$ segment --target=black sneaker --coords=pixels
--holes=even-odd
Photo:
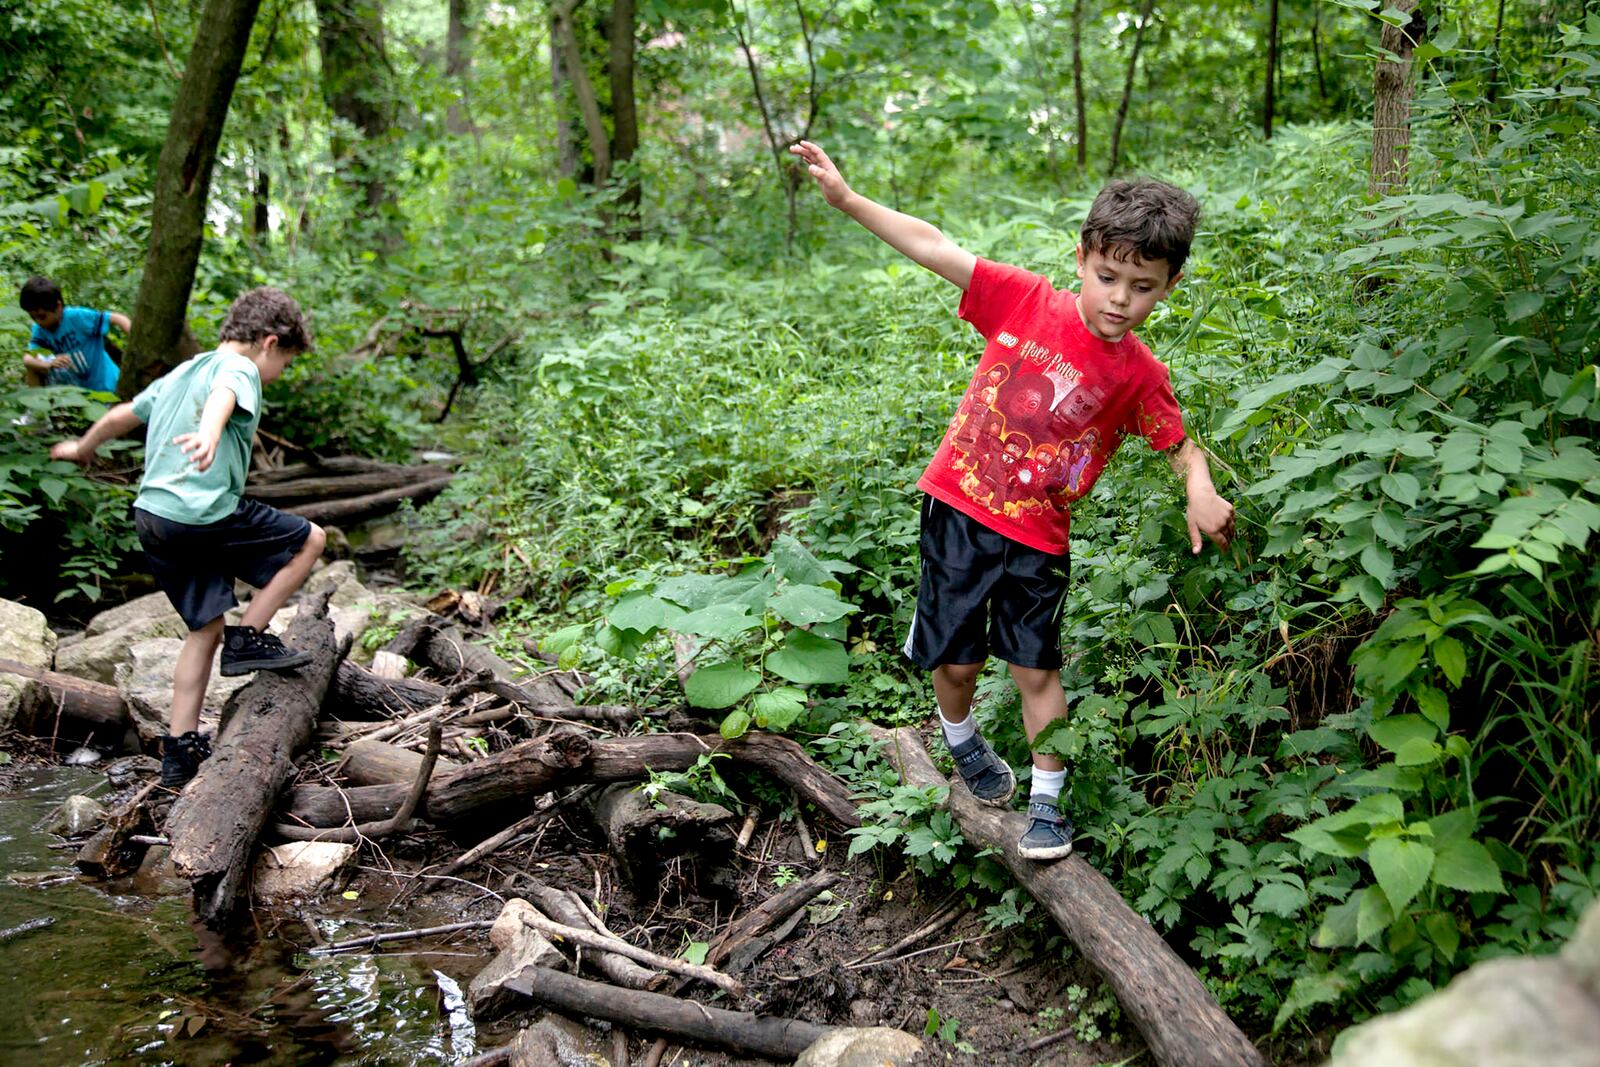
[[[184,786],[196,775],[200,763],[212,754],[209,738],[194,731],[189,731],[178,737],[162,736],[162,758],[160,782],[163,787],[178,789]]]
[[[284,671],[302,666],[314,660],[313,653],[290,649],[275,635],[246,626],[225,626],[220,672],[225,676],[236,676],[259,670]]]
[[[1019,852],[1025,858],[1037,860],[1051,860],[1064,858],[1072,853],[1073,824],[1060,812],[1057,800],[1041,795],[1030,797],[1028,810],[1029,824],[1019,841]]]
[[[1014,773],[1007,763],[1000,759],[989,744],[981,735],[975,734],[972,738],[950,748],[959,774],[973,796],[982,803],[1004,808],[1013,794],[1016,782]]]

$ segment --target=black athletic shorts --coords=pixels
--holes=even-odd
[[[982,663],[990,653],[1016,666],[1052,670],[1062,667],[1060,611],[1068,583],[1069,557],[1043,552],[1006,537],[943,502],[927,496],[921,514],[921,572],[917,604],[903,652],[913,663],[928,670],[943,664]]]
[[[312,528],[308,520],[244,498],[231,516],[208,525],[192,525],[170,520],[135,507],[133,511],[137,533],[158,584],[191,631],[200,629],[237,605],[233,581],[238,578],[259,589],[267,584],[302,549]]]

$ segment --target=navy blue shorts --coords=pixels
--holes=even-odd
[[[1046,553],[1006,537],[936,498],[927,496],[922,509],[920,542],[921,570],[917,605],[903,652],[915,665],[930,670],[939,665],[981,663],[992,653],[1012,665],[1053,671],[1062,667],[1061,608],[1068,585],[1069,556]]]
[[[231,516],[208,525],[192,525],[166,519],[135,507],[133,511],[137,533],[157,583],[191,631],[200,629],[237,605],[233,583],[237,578],[258,589],[266,585],[303,548],[312,527],[308,520],[244,498]]]

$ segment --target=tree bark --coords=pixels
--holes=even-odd
[[[462,674],[471,676],[486,672],[518,691],[520,701],[535,706],[557,705],[572,706],[570,695],[560,685],[553,673],[545,673],[526,679],[519,678],[520,670],[492,652],[470,641],[454,626],[436,617],[426,616],[410,621],[386,648],[446,675]]]
[[[270,240],[270,217],[271,187],[270,176],[263,160],[263,154],[258,147],[252,154],[254,178],[252,193],[251,238],[260,245]]]
[[[1016,849],[1026,816],[982,805],[963,787],[949,787],[948,805],[971,845],[993,850],[1017,879],[1050,913],[1078,950],[1100,972],[1147,1043],[1160,1067],[1265,1067],[1265,1059],[1223,1011],[1201,981],[1156,932],[1126,904],[1115,888],[1079,855],[1046,864],[1023,858]],[[920,787],[949,784],[932,763],[915,730],[873,728],[873,735],[885,743],[884,755],[894,763],[906,784]]]
[[[553,8],[549,18],[550,56],[550,65],[553,111],[555,118],[558,170],[562,177],[577,179],[579,175],[579,162],[574,128],[567,106],[567,87],[570,80],[566,75],[561,36],[560,22]]]
[[[1369,185],[1369,196],[1378,197],[1405,191],[1408,163],[1410,106],[1413,92],[1410,77],[1415,36],[1412,32],[1419,20],[1414,17],[1409,26],[1399,27],[1383,22],[1380,39],[1382,53],[1376,65],[1374,76],[1374,113]],[[1419,0],[1390,0],[1389,8],[1408,14],[1416,12]]]
[[[1071,41],[1072,53],[1072,68],[1076,123],[1077,165],[1080,170],[1086,170],[1088,163],[1087,138],[1087,124],[1081,44],[1084,0],[1074,0]]]
[[[612,134],[610,153],[613,165],[627,163],[633,159],[639,143],[635,82],[636,24],[636,0],[613,0],[608,25],[608,70],[611,98]],[[617,201],[619,213],[627,222],[622,231],[626,240],[635,241],[642,235],[641,205],[642,191],[637,171],[630,168],[627,181]]]
[[[449,131],[457,134],[470,132],[472,128],[469,106],[469,82],[472,62],[469,0],[448,0],[445,73],[456,85],[459,97],[450,104],[445,124]]]
[[[0,675],[14,675],[35,682],[44,690],[45,698],[33,709],[28,721],[20,716],[16,726],[20,729],[40,729],[48,733],[57,710],[63,716],[119,738],[129,724],[126,706],[115,686],[29,666],[9,659],[0,659]]]
[[[507,986],[567,1015],[602,1018],[622,1025],[717,1046],[739,1053],[790,1062],[812,1044],[836,1029],[801,1021],[707,1007],[680,998],[638,990],[629,990],[536,967],[531,979],[512,979]]]
[[[1320,5],[1313,4],[1313,21],[1310,32],[1310,41],[1319,96],[1319,100],[1325,103],[1327,99],[1327,92],[1320,50]]]
[[[357,717],[369,719],[395,718],[431,707],[444,701],[447,691],[443,686],[413,678],[390,679],[382,678],[349,661],[342,661],[339,667],[325,707],[328,713],[337,717]]]
[[[352,743],[345,749],[341,769],[345,778],[358,785],[410,784],[416,780],[423,760],[422,754],[381,741],[362,740]],[[443,776],[459,768],[460,763],[437,756],[430,779]]]
[[[287,635],[289,645],[312,652],[315,660],[295,673],[279,675],[263,671],[228,701],[214,754],[176,801],[166,825],[175,868],[192,883],[197,916],[214,930],[225,924],[248,874],[258,838],[279,795],[294,773],[293,756],[310,740],[324,696],[333,678],[340,655],[326,611],[332,589],[326,588],[305,598]]]
[[[394,204],[379,157],[393,122],[393,99],[390,85],[381,0],[315,0],[319,27],[318,44],[322,65],[321,82],[324,99],[332,112],[360,133],[357,142],[338,132],[333,136],[333,153],[347,181],[361,191],[361,216],[373,219]]]
[[[130,399],[157,377],[198,350],[186,323],[186,311],[203,242],[206,207],[216,152],[261,0],[206,0],[193,45],[172,109],[167,134],[158,162],[153,195],[150,242],[133,311],[133,322],[117,390],[122,400]]]
[[[574,91],[586,132],[593,164],[593,186],[604,186],[610,177],[611,159],[610,140],[604,127],[597,97],[578,43],[572,15],[578,0],[559,0],[552,7],[552,25],[556,46],[561,50],[564,72]]]
[[[1131,104],[1131,99],[1138,60],[1145,32],[1151,20],[1155,0],[1144,0],[1136,27],[1133,45],[1128,63],[1122,95],[1112,128],[1108,174],[1114,176],[1119,168],[1122,132]]]
[[[1263,130],[1265,139],[1270,140],[1273,134],[1273,124],[1275,109],[1275,91],[1278,60],[1279,32],[1279,0],[1269,0],[1269,15],[1266,45],[1267,59],[1265,77],[1263,111]]]

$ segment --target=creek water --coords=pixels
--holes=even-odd
[[[380,1064],[451,1063],[477,1051],[473,1027],[460,1003],[460,991],[482,958],[427,944],[410,953],[314,957],[303,950],[311,940],[307,920],[329,941],[386,928],[448,923],[450,916],[386,915],[385,901],[335,898],[317,906],[316,916],[258,914],[251,946],[223,948],[193,926],[185,895],[146,895],[143,883],[99,884],[79,879],[71,865],[72,852],[48,847],[57,840],[36,826],[70,794],[103,790],[104,778],[88,768],[53,767],[18,771],[0,802],[0,932],[39,920],[54,920],[0,936],[0,1064],[60,1067],[67,1065]]]

